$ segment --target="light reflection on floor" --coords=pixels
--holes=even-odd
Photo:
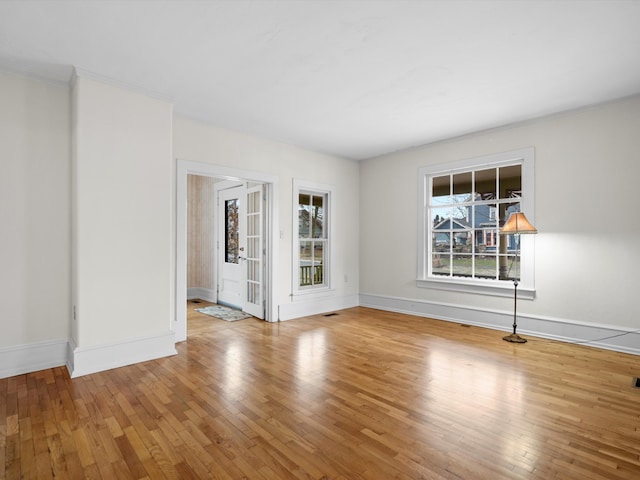
[[[438,393],[432,396],[426,394],[424,408],[435,414],[448,418],[457,425],[471,424],[464,420],[473,418],[473,424],[477,427],[486,423],[487,431],[494,425],[496,416],[503,419],[501,433],[495,440],[499,445],[504,457],[517,463],[533,450],[538,441],[535,429],[523,430],[520,420],[526,415],[526,402],[524,397],[526,382],[522,369],[503,362],[504,357],[490,357],[482,358],[482,353],[470,355],[462,354],[453,356],[450,349],[442,350],[436,348],[430,350],[425,363],[425,379],[428,389]],[[465,400],[456,402],[442,401],[443,398],[456,398]],[[477,432],[467,432],[469,436]],[[464,429],[460,434],[465,435]]]
[[[244,377],[245,372],[242,367],[245,360],[245,348],[240,341],[231,341],[228,346],[225,353],[224,372],[224,380],[225,392],[232,396],[240,394],[243,387]]]
[[[316,376],[324,377],[326,364],[326,329],[321,328],[305,332],[298,337],[297,348],[296,374],[297,378],[304,381],[312,378]]]

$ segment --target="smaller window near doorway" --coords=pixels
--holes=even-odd
[[[329,187],[325,187],[298,182],[294,182],[294,233],[295,243],[293,252],[294,256],[294,292],[300,293],[329,287],[330,217],[329,209],[331,192]]]

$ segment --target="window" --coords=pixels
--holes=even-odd
[[[418,285],[433,288],[442,288],[480,293],[511,294],[514,275],[520,280],[522,297],[533,296],[533,239],[517,238],[513,235],[500,235],[499,230],[511,212],[523,211],[533,223],[533,148],[451,163],[421,168],[419,172],[421,206],[420,211]]]
[[[237,197],[236,199],[226,200],[225,205],[225,263],[239,263],[239,235],[238,210],[239,206]]]
[[[330,187],[294,181],[294,281],[294,292],[302,293],[329,287],[330,215],[330,201],[331,191]]]

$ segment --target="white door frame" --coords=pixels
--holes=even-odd
[[[265,228],[266,252],[265,259],[266,265],[265,278],[265,320],[271,322],[278,322],[277,306],[274,300],[277,296],[276,272],[274,266],[278,264],[278,255],[277,242],[279,229],[277,201],[278,197],[278,180],[277,176],[260,172],[249,171],[193,161],[176,159],[176,244],[175,256],[176,260],[175,293],[175,316],[170,329],[175,333],[176,342],[186,340],[187,334],[186,307],[187,293],[187,178],[189,174],[235,180],[243,180],[264,183],[267,200],[265,213],[266,217]]]

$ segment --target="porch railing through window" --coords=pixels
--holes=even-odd
[[[300,266],[300,286],[318,285],[323,283],[323,268],[322,263],[318,265],[308,265]]]

